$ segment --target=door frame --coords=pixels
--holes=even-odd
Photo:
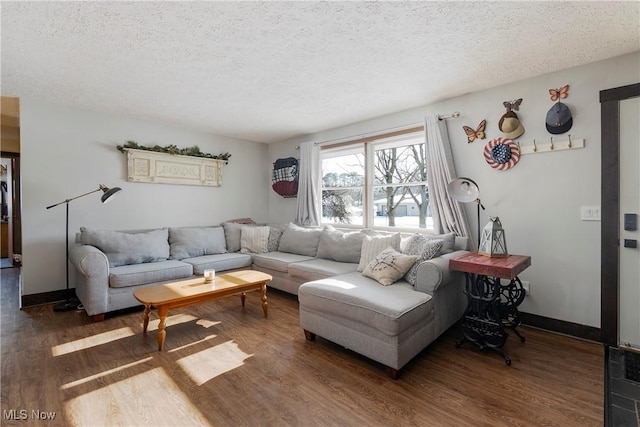
[[[601,334],[602,342],[607,346],[617,347],[619,338],[618,324],[619,308],[619,274],[620,208],[620,196],[619,192],[620,176],[619,156],[620,152],[620,101],[640,96],[640,83],[637,83],[600,91],[601,115]]]
[[[13,256],[15,254],[22,254],[22,229],[21,194],[21,178],[20,153],[0,151],[0,157],[8,159],[11,159],[11,165],[12,183],[11,200],[7,201],[12,204],[12,214],[8,221],[12,232],[11,234],[12,238],[9,244],[9,256],[15,267],[21,265],[15,263]]]

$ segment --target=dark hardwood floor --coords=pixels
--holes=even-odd
[[[175,310],[169,313],[165,351],[157,352],[157,319],[153,311],[149,336],[142,336],[142,310],[107,316],[106,321],[95,323],[82,311],[54,313],[51,305],[18,310],[18,268],[1,270],[1,425],[94,426],[189,426],[193,425],[244,426],[603,426],[603,346],[529,328],[520,328],[527,341],[523,344],[512,334],[504,349],[514,362],[509,368],[496,353],[482,352],[469,343],[457,350],[454,344],[461,331],[455,326],[403,368],[399,381],[390,379],[382,366],[319,337],[316,342],[307,342],[298,324],[298,305],[296,296],[269,289],[269,317],[264,319],[258,293],[248,293],[244,310],[236,297]],[[36,419],[53,415],[55,419],[47,421]]]

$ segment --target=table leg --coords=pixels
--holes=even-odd
[[[261,285],[261,294],[262,306],[265,319],[268,315],[268,307],[266,291],[267,293],[267,287],[266,283],[265,283]]]
[[[242,307],[246,306],[245,305],[246,293],[243,292],[240,296],[241,298]]]
[[[160,320],[158,327],[158,351],[162,351],[165,340],[166,334],[166,318],[168,314],[168,306],[164,305],[158,307],[158,316]]]
[[[150,304],[145,304],[145,306],[143,318],[143,333],[146,335],[149,322],[150,308]]]

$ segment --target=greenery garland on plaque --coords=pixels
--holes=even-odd
[[[227,152],[216,155],[201,152],[198,146],[193,146],[181,149],[174,145],[169,145],[164,147],[157,145],[150,147],[139,145],[134,141],[127,141],[126,144],[117,146],[118,150],[124,153],[126,149],[133,149],[163,153],[175,155],[182,155],[194,157],[198,157],[221,160],[225,161],[225,164],[228,164],[231,154]]]

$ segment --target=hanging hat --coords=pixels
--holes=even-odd
[[[567,105],[561,102],[556,102],[548,111],[546,117],[546,127],[549,133],[554,134],[563,134],[571,129],[573,122],[571,113]]]
[[[500,137],[489,141],[485,147],[484,152],[484,157],[486,161],[492,168],[500,170],[506,170],[511,168],[519,161],[520,153],[519,147],[512,140]]]
[[[499,129],[503,132],[506,138],[517,138],[521,136],[525,131],[524,127],[519,120],[517,114],[512,111],[507,111],[501,118],[498,125]]]

